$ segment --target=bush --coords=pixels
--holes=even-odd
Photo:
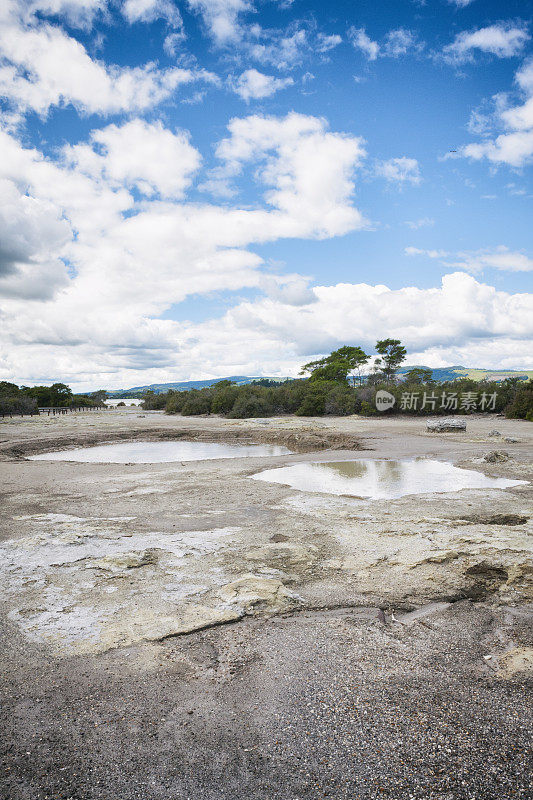
[[[272,406],[265,397],[254,394],[242,395],[238,397],[231,411],[228,416],[231,418],[248,418],[265,417],[273,415],[274,411]]]
[[[157,394],[151,390],[149,390],[144,394],[141,406],[144,410],[160,410],[165,409],[170,397],[174,393],[170,391],[166,393],[159,393]]]
[[[529,381],[527,384],[517,387],[512,400],[504,411],[508,418],[514,418],[525,419],[529,421],[533,421],[533,381]]]
[[[199,390],[190,390],[187,394],[187,396],[181,410],[182,414],[187,416],[192,415],[198,415],[209,414],[211,410],[211,395],[207,392]]]

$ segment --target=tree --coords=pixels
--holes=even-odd
[[[90,397],[96,405],[104,405],[106,399],[107,399],[108,395],[106,390],[98,390],[91,393]]]
[[[423,384],[434,383],[432,375],[432,370],[426,368],[418,367],[414,367],[404,374],[404,378],[406,383],[415,384]]]
[[[50,388],[51,406],[60,407],[64,407],[69,405],[72,398],[72,391],[68,386],[62,383],[54,383]]]
[[[390,339],[379,340],[376,344],[376,350],[382,357],[381,361],[383,374],[385,380],[393,382],[395,377],[395,373],[400,365],[406,358],[407,351],[401,344],[400,340]]]
[[[369,357],[360,347],[348,346],[344,346],[334,351],[330,355],[318,360],[310,362],[302,367],[300,374],[310,373],[309,381],[334,381],[343,383],[347,382],[349,374],[356,370],[360,373],[362,366],[367,363]]]

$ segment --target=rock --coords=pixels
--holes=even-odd
[[[107,622],[103,629],[100,641],[91,648],[96,651],[101,651],[117,647],[127,646],[140,641],[159,641],[170,637],[184,634],[221,624],[236,621],[242,617],[242,613],[235,609],[227,609],[215,608],[193,603],[187,603],[176,609],[175,614],[159,613],[151,609],[145,609],[134,607],[130,613],[126,614],[119,612]]]
[[[509,461],[510,457],[509,453],[505,451],[499,451],[495,450],[490,452],[483,457],[482,461],[489,463],[495,463]]]
[[[433,432],[451,432],[466,431],[466,421],[462,419],[444,418],[442,419],[428,420],[426,424],[426,430]]]
[[[488,433],[488,437],[501,437],[502,434],[497,430],[494,429]]]
[[[156,549],[148,549],[141,551],[135,551],[106,556],[100,559],[92,559],[88,565],[88,568],[95,568],[113,572],[120,572],[129,569],[139,568],[148,565],[157,563],[158,558]]]
[[[281,542],[274,542],[265,546],[249,551],[245,556],[247,560],[258,561],[278,567],[290,566],[308,563],[316,558],[316,547],[293,543]]]
[[[273,578],[266,578],[247,573],[236,580],[223,586],[218,590],[217,595],[221,600],[238,608],[245,614],[252,614],[259,610],[278,612],[286,610],[298,602],[297,596],[285,587],[280,580]]]
[[[517,443],[521,442],[521,440],[516,438],[510,437],[504,437],[504,441],[507,443]]]

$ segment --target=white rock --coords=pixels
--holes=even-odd
[[[462,419],[442,418],[443,419],[428,420],[426,426],[427,430],[432,432],[461,431],[466,431],[466,421]]]

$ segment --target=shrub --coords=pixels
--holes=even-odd
[[[262,417],[271,416],[274,412],[273,406],[269,403],[267,398],[256,394],[245,395],[244,394],[237,398],[233,407],[228,416],[231,418],[241,418]]]
[[[527,384],[517,387],[512,400],[504,411],[508,418],[516,418],[525,419],[529,421],[533,421],[533,381],[529,381]]]
[[[186,416],[193,415],[198,415],[209,414],[211,410],[211,396],[207,391],[194,390],[190,390],[187,395],[181,409],[181,413]]]

